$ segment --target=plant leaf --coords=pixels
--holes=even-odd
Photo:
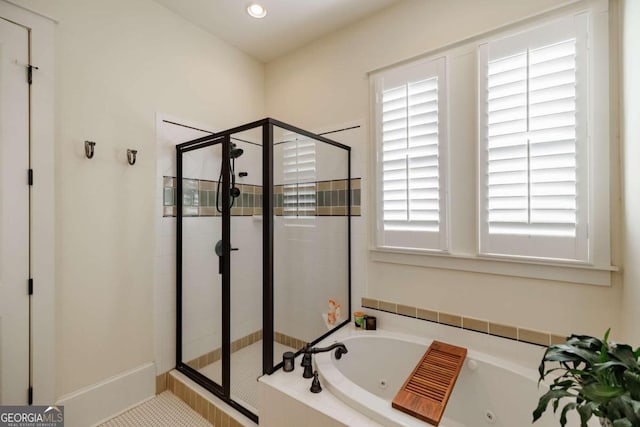
[[[612,346],[609,352],[611,355],[621,362],[628,368],[632,368],[637,366],[636,357],[632,349],[629,345],[623,344],[617,344]]]
[[[625,419],[629,421],[633,427],[640,426],[640,402],[634,400],[627,394],[626,394],[619,397],[612,399],[607,406],[607,417],[612,420],[621,419]]]
[[[566,404],[563,408],[561,412],[560,421],[562,427],[565,427],[567,422],[567,418],[566,417],[568,412],[572,410],[576,410],[577,404],[573,402],[571,402]]]
[[[544,359],[544,362],[571,362],[580,364],[581,363],[585,363],[586,360],[591,360],[598,356],[595,354],[592,355],[588,354],[576,354],[576,352],[587,352],[587,350],[577,349],[573,349],[569,348],[560,350],[559,349],[555,349],[547,354]],[[573,367],[577,369],[577,365]]]
[[[627,389],[630,393],[631,398],[637,401],[640,401],[640,373],[629,370],[627,370],[623,373],[624,383]]]
[[[596,353],[600,353],[604,345],[606,348],[606,343],[603,343],[600,339],[589,336],[585,336],[573,335],[566,340],[566,345],[579,348],[590,351]]]
[[[605,384],[599,383],[592,383],[584,386],[580,393],[588,400],[600,403],[605,403],[614,397],[621,396],[626,391],[621,387],[617,387]]]
[[[563,380],[564,377],[559,377],[557,378],[556,378],[551,386],[551,387],[556,388],[562,388],[566,389],[571,387],[572,386],[577,383],[573,379]]]
[[[577,410],[580,416],[581,422],[581,427],[588,427],[587,424],[588,420],[591,418],[592,414],[592,410],[591,406],[589,404],[578,407]]]
[[[594,365],[594,370],[600,371],[604,370],[608,370],[613,367],[619,367],[627,369],[627,365],[624,363],[620,361],[613,360],[609,360],[609,361],[602,363],[598,363]]]
[[[607,361],[608,351],[608,339],[611,329],[610,327],[605,333],[601,346],[600,353],[600,357],[599,359],[600,363]]]
[[[560,358],[564,356],[567,360],[576,361],[576,359],[584,362],[591,366],[596,363],[600,362],[600,357],[597,352],[588,349],[584,349],[579,347],[573,346],[567,346],[559,345],[560,349],[562,353],[552,353],[556,358]]]
[[[563,397],[573,397],[573,395],[567,391],[563,390],[550,390],[540,397],[537,408],[533,411],[533,422],[537,421],[540,418],[547,408],[549,402],[553,399],[559,399]]]

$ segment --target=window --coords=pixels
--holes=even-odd
[[[444,160],[446,151],[446,103],[445,58],[423,61],[390,70],[373,77],[372,82],[375,88],[376,107],[375,116],[377,140],[378,194],[378,246],[439,250],[446,249],[447,226],[446,221],[446,169]]]
[[[479,54],[480,78],[480,250],[482,254],[523,256],[588,261],[589,185],[588,181],[589,145],[587,133],[589,80],[587,50],[587,14],[569,17],[541,27],[480,45]]]
[[[289,220],[298,218],[311,219],[315,217],[316,213],[316,152],[315,141],[297,136],[295,140],[287,143],[283,151],[283,174],[284,178],[283,193],[283,216]]]
[[[610,43],[610,23],[617,18],[609,13],[609,2],[605,0],[577,3],[455,43],[424,54],[424,59],[371,72],[372,135],[375,139],[375,229],[371,260],[381,262],[601,285],[609,285],[616,267],[611,265],[611,197],[619,191],[617,179],[611,180],[610,159],[617,157],[617,145],[611,144],[617,132],[617,92],[610,93],[610,76],[617,73],[615,37]],[[413,101],[418,97],[424,102],[419,109]]]

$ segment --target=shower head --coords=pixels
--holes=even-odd
[[[243,154],[243,149],[239,148],[235,143],[233,143],[230,150],[230,157],[231,159],[235,159],[239,157]]]

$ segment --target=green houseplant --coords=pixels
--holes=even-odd
[[[561,405],[560,422],[563,427],[567,424],[567,413],[575,410],[580,415],[581,427],[586,427],[589,419],[593,416],[599,417],[603,426],[624,427],[640,427],[640,348],[633,350],[629,345],[608,343],[609,329],[602,340],[589,336],[571,335],[564,344],[552,345],[546,351],[539,367],[540,378],[539,383],[546,379],[550,389],[540,397],[537,408],[533,411],[533,422],[538,421],[550,403],[555,414]]]

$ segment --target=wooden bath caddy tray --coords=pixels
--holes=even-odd
[[[467,349],[436,341],[433,342],[395,397],[392,402],[392,407],[433,425],[438,426],[467,354]]]

